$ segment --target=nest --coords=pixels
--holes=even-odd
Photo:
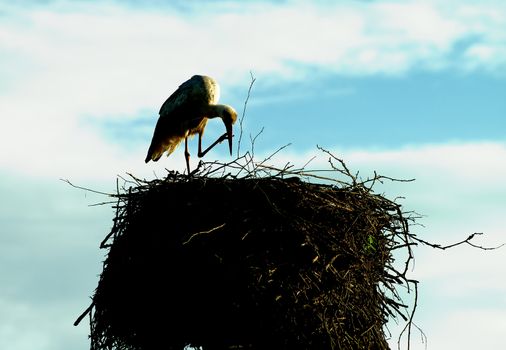
[[[372,192],[369,185],[377,179],[326,184],[307,181],[306,173],[282,169],[262,176],[248,172],[244,175],[218,174],[209,168],[192,176],[170,172],[165,179],[149,181],[132,178],[130,187],[118,192],[114,225],[102,245],[109,250],[90,310],[91,350],[116,349],[182,349],[188,346],[205,349],[388,349],[384,327],[390,316],[405,315],[405,306],[394,297],[396,286],[407,283],[403,273],[392,268],[392,250],[401,247],[408,247],[408,224],[398,204]]]

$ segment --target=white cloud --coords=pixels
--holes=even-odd
[[[348,3],[332,5],[321,5],[299,2],[277,5],[267,3],[225,7],[220,12],[203,5],[203,10],[182,14],[171,10],[143,11],[138,8],[130,9],[119,5],[92,3],[89,7],[77,6],[77,10],[55,11],[38,9],[21,14],[22,22],[4,25],[1,34],[3,48],[21,52],[35,58],[49,69],[49,73],[69,73],[75,84],[107,90],[108,82],[116,82],[115,91],[132,82],[145,88],[153,84],[162,85],[155,77],[160,76],[178,81],[192,73],[199,67],[220,77],[244,77],[244,72],[254,68],[255,72],[280,75],[304,74],[304,67],[294,67],[293,64],[317,66],[343,73],[400,72],[419,64],[426,65],[433,61],[446,60],[446,56],[457,41],[479,35],[478,41],[484,45],[504,43],[506,8],[497,2],[491,11],[489,6],[470,5],[466,2],[453,3],[451,7],[435,2],[408,1],[403,3],[386,1],[368,4]],[[93,80],[97,76],[103,76],[100,86]],[[478,65],[481,57],[476,58]]]
[[[196,72],[207,73],[222,81],[224,102],[236,88],[247,91],[250,69],[263,81],[274,84],[284,79],[301,79],[314,71],[362,75],[369,74],[401,74],[417,68],[482,69],[497,73],[506,63],[506,4],[501,1],[449,1],[411,1],[343,2],[326,6],[297,2],[274,4],[222,5],[217,9],[210,5],[187,12],[122,7],[116,3],[58,2],[56,7],[5,7],[0,28],[0,116],[2,123],[0,130],[0,171],[34,177],[67,178],[84,186],[95,180],[108,182],[107,191],[114,176],[128,171],[142,177],[163,176],[166,168],[184,170],[183,154],[176,154],[158,164],[144,165],[145,148],[126,150],[107,141],[85,122],[86,118],[133,118],[142,110],[151,115],[154,126],[158,107],[176,85]],[[483,246],[504,243],[505,210],[506,145],[497,143],[455,143],[409,147],[399,150],[332,150],[352,168],[365,175],[373,170],[392,177],[418,179],[413,183],[387,183],[377,188],[391,196],[406,196],[403,205],[426,215],[421,221],[427,228],[416,227],[417,232],[436,242],[450,243],[476,231],[486,232],[479,241]],[[415,272],[435,293],[431,298],[452,298],[462,305],[472,305],[484,293],[504,293],[505,285],[497,276],[503,276],[504,250],[480,256],[460,248],[447,255],[420,253]],[[438,309],[420,304],[419,316],[429,320],[429,349],[448,348],[473,349],[478,347],[499,348],[504,331],[504,300],[501,308],[493,312],[472,310]],[[42,307],[32,309],[21,301],[0,300],[6,311],[1,315],[0,343],[3,347],[34,348],[28,338],[37,340],[40,348],[52,348],[62,335],[72,331],[64,327],[80,306],[50,305],[69,313],[41,328],[40,320],[52,310]],[[289,149],[274,159],[279,165],[289,161],[302,165],[319,151],[312,151],[304,155],[290,153]],[[459,336],[460,329],[480,335],[481,342],[477,344]],[[328,167],[325,156],[311,163],[314,168]],[[46,218],[53,225],[61,220],[59,212]],[[68,342],[87,342],[81,328],[79,335]],[[42,200],[28,194],[25,201],[32,203]],[[454,52],[456,46],[467,41],[461,52]],[[301,98],[296,92],[279,98]],[[350,90],[335,90],[335,94],[354,93]],[[88,276],[95,276],[96,271],[88,271]],[[41,257],[53,251],[41,251]]]
[[[504,304],[502,306],[476,309],[471,306],[463,305],[460,309],[448,314],[441,314],[439,318],[432,319],[433,325],[430,327],[432,331],[432,335],[428,340],[428,349],[501,349],[506,346],[506,342],[502,335],[506,329],[506,308]],[[416,344],[420,346],[411,347],[415,350],[419,349],[422,350],[426,348],[421,344]]]
[[[506,55],[503,48],[506,36],[506,7],[500,3],[480,5],[470,2],[455,2],[446,7],[438,2],[403,2],[383,1],[364,4],[353,2],[327,5],[290,2],[284,4],[254,3],[242,6],[203,6],[201,10],[179,12],[166,8],[160,10],[123,7],[117,3],[79,3],[55,2],[53,6],[25,8],[4,5],[4,20],[0,26],[0,69],[6,77],[0,89],[0,112],[3,126],[0,132],[0,147],[9,150],[0,156],[2,167],[38,174],[66,174],[66,169],[75,169],[73,174],[108,175],[135,163],[132,159],[143,159],[144,149],[130,155],[104,140],[91,128],[83,127],[81,120],[87,116],[113,118],[131,118],[142,110],[149,110],[155,122],[157,108],[177,84],[197,72],[208,73],[223,82],[223,101],[238,85],[246,92],[250,69],[266,83],[305,77],[309,67],[347,74],[368,74],[375,73],[398,74],[416,67],[498,68],[506,61]],[[456,43],[467,38],[477,41],[452,63],[447,57]]]
[[[85,320],[81,327],[74,327],[73,323],[81,311],[85,309],[97,282],[105,252],[98,249],[98,245],[112,225],[111,216],[114,211],[110,206],[100,206],[88,207],[88,205],[109,200],[109,198],[74,189],[56,179],[35,179],[17,174],[10,176],[0,171],[0,225],[2,229],[0,236],[0,281],[2,285],[0,293],[0,349],[41,350],[89,349],[88,331]],[[89,187],[107,191],[114,187],[113,183],[88,183]]]
[[[34,350],[32,349],[45,350],[86,349],[84,341],[76,342],[77,339],[85,340],[87,332],[86,327],[77,328],[72,325],[73,320],[78,314],[80,305],[67,303],[51,303],[47,305],[35,304],[28,301],[20,302],[12,300],[8,300],[0,299],[0,306],[3,310],[0,316],[0,345],[1,349]]]

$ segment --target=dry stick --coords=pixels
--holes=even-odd
[[[193,238],[199,235],[204,234],[210,233],[216,230],[223,228],[225,225],[225,223],[224,223],[220,225],[211,229],[204,231],[197,232],[193,234],[184,242],[181,244],[185,245],[190,242]]]
[[[213,174],[228,167],[235,168],[232,165],[236,164],[239,169],[239,173],[243,170],[244,166],[243,166],[238,162],[242,160],[242,159],[246,159],[248,153],[247,153],[242,156],[230,162],[226,163],[222,163],[217,161],[209,162],[204,162],[203,165],[204,167],[200,175],[208,177]],[[218,166],[214,168],[213,167],[213,166]],[[249,163],[249,161],[246,162]]]
[[[342,159],[338,158],[335,156],[329,151],[318,145],[317,144],[317,148],[330,156],[329,161],[330,164],[333,169],[347,176],[352,179],[353,185],[356,185],[357,183],[356,179],[356,175],[351,174],[345,163]],[[340,168],[335,167],[331,160],[332,159],[338,161],[341,165],[343,169],[338,169]]]
[[[123,180],[123,189],[125,185],[128,184],[139,186],[140,184],[138,180],[137,182],[137,179],[129,173],[125,173],[134,179],[134,181],[127,179],[120,175],[117,175],[117,180],[118,182],[118,178],[122,180]]]
[[[401,332],[398,339],[398,349],[400,350],[400,344],[401,338],[407,328],[408,334],[407,350],[410,350],[411,328],[413,324],[420,332],[422,336],[422,339],[427,339],[426,335],[425,334],[413,321],[414,315],[417,307],[418,295],[418,281],[413,280],[409,280],[409,282],[414,284],[415,295],[414,300],[413,310],[412,311],[409,320]],[[425,344],[427,344],[426,342],[425,340]]]
[[[500,246],[492,247],[484,247],[473,244],[471,241],[476,235],[481,235],[484,233],[480,232],[476,232],[467,237],[465,240],[445,246],[439,245],[441,244],[436,244],[430,243],[419,238],[413,235],[411,238],[419,242],[434,248],[443,250],[464,244],[467,244],[473,247],[484,250],[493,250],[498,249],[505,245],[505,243],[498,245]]]
[[[72,183],[67,179],[59,179],[62,181],[66,183],[75,188],[87,191],[94,193],[108,196],[112,196],[111,194],[99,191],[94,190],[76,185],[75,185]]]
[[[288,169],[285,171],[276,167],[271,166],[267,165],[264,165],[260,163],[255,166],[267,169],[285,173],[288,175],[292,175],[303,176],[312,178],[317,179],[329,181],[345,185],[347,184],[346,182],[338,180],[334,178],[317,175],[314,172],[316,171],[305,171],[301,170],[293,171],[289,171]]]
[[[273,176],[270,172],[264,170],[265,173],[269,176],[274,178],[279,177],[283,177],[284,175],[288,175],[293,174],[293,172],[289,170],[294,166],[289,163],[286,163],[284,167],[282,169],[268,166],[259,164],[260,165],[257,165],[255,169],[255,174],[258,170],[257,169],[261,167],[261,168],[270,170],[274,170],[278,172],[274,174]]]
[[[92,309],[94,305],[94,302],[92,302],[90,306],[77,318],[73,325],[76,326],[80,325],[79,324],[85,316],[89,313],[91,314]]]
[[[242,138],[243,130],[243,121],[245,117],[246,109],[250,96],[253,85],[256,80],[251,71],[250,70],[251,82],[248,91],[246,99],[244,104],[242,118],[241,116],[240,123],[240,135],[238,141],[237,153],[237,157],[239,157],[240,153],[240,147]]]
[[[107,234],[105,238],[101,241],[100,246],[101,250],[102,249],[109,247],[110,245],[107,244],[107,242],[111,236],[115,234],[116,232],[115,230],[111,230],[111,232]],[[118,197],[116,213],[116,217],[118,217],[118,214],[120,210],[120,203],[121,199]],[[131,193],[131,189],[129,189],[128,194],[130,197]],[[116,227],[116,222],[114,224]],[[119,196],[119,191],[118,194]]]
[[[261,129],[253,138],[251,134],[250,133],[251,150],[251,157],[254,158],[254,146],[257,138],[263,133],[264,129],[264,127],[261,128]]]
[[[360,183],[365,186],[365,184],[370,183],[370,184],[367,188],[368,192],[372,191],[373,188],[377,181],[383,184],[383,180],[389,180],[395,182],[412,182],[416,180],[414,178],[410,179],[399,179],[386,176],[382,175],[378,175],[376,171],[374,171],[374,175],[372,178],[368,178]],[[397,197],[400,198],[405,198],[403,197]]]
[[[409,320],[399,336],[398,341],[398,347],[400,350],[400,345],[401,337],[407,329],[407,349],[409,350],[410,348],[411,330],[413,325],[421,332],[422,336],[426,339],[424,332],[413,322],[414,315],[417,307],[418,293],[417,284],[418,286],[418,281],[406,278],[406,275],[409,263],[413,258],[411,247],[412,244],[409,245],[408,238],[427,245],[433,248],[444,250],[464,244],[472,245],[472,247],[484,250],[494,250],[504,246],[504,243],[495,247],[484,247],[471,243],[471,240],[477,235],[482,235],[483,233],[479,232],[469,235],[465,240],[444,246],[438,244],[434,244],[418,238],[414,235],[406,231],[406,244],[409,254],[404,271],[398,276],[405,280],[407,286],[409,287],[410,284],[414,285],[414,290],[415,292],[413,309],[410,314]]]
[[[251,152],[251,158],[253,161],[254,157],[254,148],[256,140],[262,133],[264,131],[264,127],[262,127],[262,129],[254,136],[256,137],[252,137],[250,133]],[[253,169],[254,175],[256,171],[256,170],[255,166]]]
[[[304,170],[316,157],[317,156],[314,156],[306,162],[300,169],[300,170]]]
[[[329,151],[318,145],[317,144],[317,148],[330,156],[329,160],[330,166],[331,164],[332,169],[338,172],[351,178],[354,185],[359,184],[365,186],[366,183],[372,182],[368,189],[369,192],[377,181],[381,183],[383,179],[397,182],[411,182],[416,180],[414,179],[398,179],[386,176],[378,175],[374,170],[374,176],[365,180],[361,181],[357,181],[358,172],[354,176],[350,171],[346,165],[346,164],[342,159],[338,158]],[[342,169],[337,168],[333,163],[332,160],[333,159],[337,161],[342,165]]]
[[[259,163],[254,165],[256,165],[256,167],[261,166],[266,162],[268,161],[275,155],[282,150],[286,148],[292,144],[290,143],[289,143],[282,146],[279,148],[269,156]]]

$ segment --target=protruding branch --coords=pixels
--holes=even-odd
[[[244,103],[244,106],[242,116],[239,122],[240,132],[238,140],[237,153],[237,157],[239,157],[240,153],[240,149],[243,132],[243,122],[245,117],[247,105],[250,97],[253,85],[255,83],[256,79],[251,71],[250,72],[251,80],[246,99]]]
[[[475,248],[477,248],[483,250],[493,250],[498,249],[505,245],[505,243],[499,245],[494,247],[485,247],[472,243],[471,241],[475,236],[479,235],[483,235],[483,233],[481,232],[475,232],[467,237],[466,239],[456,243],[451,244],[444,246],[439,244],[431,243],[422,239],[419,238],[415,235],[412,236],[412,239],[419,242],[436,249],[444,250],[458,246],[463,244],[467,244]]]

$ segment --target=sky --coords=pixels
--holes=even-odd
[[[316,148],[318,144],[344,160],[349,168],[367,178],[376,172],[393,178],[416,179],[412,182],[378,184],[376,191],[400,202],[407,211],[416,211],[421,217],[410,230],[421,238],[444,245],[460,241],[475,232],[484,232],[473,241],[488,248],[506,243],[506,3],[501,0],[469,0],[227,1],[17,1],[0,0],[0,349],[33,350],[89,349],[87,321],[76,327],[71,324],[88,305],[98,279],[105,253],[97,248],[112,226],[113,211],[108,205],[94,206],[108,198],[70,187],[61,178],[94,190],[114,193],[117,177],[131,173],[146,180],[164,176],[166,169],[185,170],[182,149],[156,163],[143,163],[162,102],[183,82],[195,74],[212,75],[221,85],[221,102],[234,106],[241,116],[253,75],[255,79],[244,117],[242,151],[251,149],[250,139],[258,135],[254,145],[255,158],[261,160],[285,145],[291,144],[271,159],[272,165],[303,164],[315,157],[308,167],[319,170],[328,167],[327,157]],[[497,349],[506,347],[506,247],[488,252],[465,245],[444,252],[418,246],[410,276],[420,281],[416,322],[428,339],[424,340],[415,330],[410,349]],[[210,143],[224,131],[221,121],[209,121],[203,143]],[[232,160],[224,143],[206,155],[206,160]],[[396,349],[398,332],[404,325],[387,324],[392,334],[389,344]],[[197,163],[195,139],[190,142],[193,168]]]

